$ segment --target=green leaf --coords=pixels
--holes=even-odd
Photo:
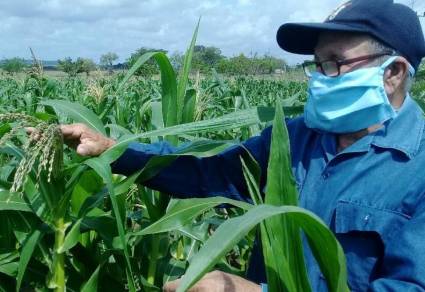
[[[100,205],[104,202],[104,198],[108,195],[106,189],[103,189],[97,193],[86,198],[86,199],[81,206],[79,210],[78,217],[79,218],[85,217],[87,213],[88,213],[92,210]]]
[[[140,175],[142,171],[142,170],[135,172],[134,174],[128,177],[122,181],[115,187],[115,191],[114,191],[116,196],[126,193],[130,188],[136,181]]]
[[[167,56],[163,53],[156,53],[154,57],[160,69],[161,73],[162,102],[163,121],[166,127],[171,126],[178,124],[177,115],[177,83],[175,73],[173,68]]]
[[[283,216],[277,216],[266,220],[262,229],[262,237],[263,247],[267,256],[264,257],[269,287],[273,290],[280,291],[284,290],[289,291],[311,291],[304,259],[303,247],[300,228],[294,225],[290,218]],[[265,201],[266,204],[278,206],[291,205],[295,206],[298,205],[298,196],[292,172],[288,131],[285,126],[283,111],[279,101],[277,101],[276,113],[273,125],[269,160]],[[285,265],[283,265],[275,260],[284,258],[290,268],[286,270]],[[291,287],[287,284],[292,284],[292,280],[296,286]],[[281,248],[273,248],[277,246]]]
[[[152,101],[151,104],[151,113],[152,111],[151,125],[152,129],[160,129],[164,128],[164,124],[162,114],[162,103],[157,101]],[[157,139],[154,141],[150,140],[153,142],[158,142],[158,139]]]
[[[20,289],[25,272],[28,264],[31,258],[35,248],[40,240],[41,240],[43,233],[39,230],[35,230],[30,234],[29,234],[27,239],[24,244],[21,251],[18,270],[17,281],[17,287],[16,291],[20,291]]]
[[[121,243],[122,244],[127,268],[127,275],[128,283],[130,291],[135,291],[134,277],[130,260],[130,255],[128,249],[126,238],[125,225],[124,227],[125,214],[121,214],[120,209],[114,190],[115,190],[113,186],[111,169],[109,165],[102,163],[102,160],[91,159],[84,162],[99,174],[103,179],[107,186],[110,196],[113,209],[115,216],[116,221],[119,235]]]
[[[130,142],[140,139],[170,135],[191,134],[195,134],[209,132],[229,130],[246,126],[255,125],[264,122],[268,122],[274,119],[274,108],[259,107],[253,109],[237,111],[218,118],[202,121],[179,125],[147,132],[135,135],[125,136],[120,139],[115,145],[107,150],[99,157],[110,163],[116,160],[125,150]]]
[[[146,63],[149,59],[154,58],[160,68],[161,76],[162,100],[162,105],[163,121],[165,126],[173,126],[177,124],[177,83],[175,73],[173,68],[167,56],[162,52],[149,52],[142,55],[130,69],[124,78],[121,82],[119,86],[118,91],[122,89],[124,85],[144,63]],[[174,145],[177,141],[175,137],[171,139]]]
[[[191,90],[187,90],[184,102],[183,112],[182,119],[182,123],[189,123],[194,121],[196,108],[196,91],[193,89],[189,89]]]
[[[32,212],[32,210],[28,204],[22,197],[22,195],[15,193],[10,193],[7,191],[0,191],[0,211],[5,211],[9,210],[28,212]]]
[[[199,18],[197,25],[193,34],[192,39],[190,45],[185,54],[183,66],[181,71],[177,89],[177,106],[176,108],[178,117],[177,118],[178,123],[182,122],[182,116],[186,109],[186,121],[192,121],[192,119],[189,120],[188,116],[189,116],[191,111],[193,117],[193,110],[194,106],[192,106],[192,109],[189,109],[190,105],[186,101],[186,89],[189,77],[192,61],[194,49],[198,33],[200,21],[201,19]],[[192,94],[193,98],[195,96]]]
[[[196,141],[189,146],[178,151],[173,154],[156,156],[152,157],[145,165],[140,173],[138,178],[139,182],[143,182],[152,178],[160,172],[164,168],[168,166],[179,157],[184,156],[209,157],[217,154],[229,147],[230,143],[223,142],[207,141]]]
[[[11,262],[1,265],[0,266],[0,273],[2,273],[7,275],[11,277],[15,277],[17,273],[18,267],[18,263],[16,262]]]
[[[319,260],[323,261],[328,268],[326,276],[330,278],[330,283],[329,290],[333,292],[349,291],[347,284],[347,274],[345,266],[345,258],[342,248],[332,233],[319,217],[307,210],[293,206],[280,206],[260,205],[251,208],[246,214],[228,220],[221,225],[193,258],[189,267],[182,279],[179,287],[177,291],[186,291],[206,273],[212,269],[217,262],[229,251],[253,228],[264,220],[271,217],[283,214],[294,221],[297,226],[303,229],[306,235],[315,249],[321,250],[321,256]]]
[[[119,125],[115,124],[108,124],[104,126],[110,130],[110,137],[114,139],[117,139],[125,135],[131,135],[132,133],[132,132],[125,128]]]
[[[60,246],[57,252],[62,253],[66,252],[75,246],[78,242],[80,238],[81,233],[80,232],[80,228],[82,220],[82,218],[80,218],[80,219],[76,221],[68,233],[66,234],[64,242],[62,246]]]
[[[207,157],[218,154],[233,144],[226,142],[221,142],[201,140],[194,142],[190,145],[178,151],[174,154],[158,156],[152,157],[147,163],[139,176],[139,180],[143,181],[151,178],[158,173],[158,171],[167,166],[180,156],[187,155],[201,157]],[[102,156],[92,158],[86,161],[95,161],[94,163],[107,167],[124,152],[128,145],[128,143],[116,143],[119,145],[109,148],[113,150],[107,150]]]
[[[210,209],[222,204],[228,204],[247,210],[253,206],[250,204],[221,197],[212,197],[210,198],[197,198],[180,200],[170,203],[172,207],[167,212],[164,216],[157,221],[141,231],[132,234],[132,236],[138,236],[166,232],[178,229],[190,223],[199,215]]]
[[[105,244],[111,247],[114,239],[118,234],[117,228],[116,219],[108,215],[101,215],[94,217],[88,217],[88,216],[84,218],[81,224],[81,228],[84,229],[92,230],[96,231],[99,236],[104,240]],[[118,237],[119,241],[122,240]],[[123,247],[119,248],[123,250]]]
[[[98,193],[104,186],[102,178],[93,170],[87,170],[89,171],[84,171],[73,188],[70,200],[71,209],[74,216],[79,213],[82,206],[87,199],[95,193]]]
[[[120,83],[117,90],[118,92],[122,91],[122,90],[124,86],[130,79],[141,66],[154,56],[158,52],[150,52],[143,54],[128,71],[121,82]]]
[[[79,104],[63,100],[49,100],[43,101],[40,104],[53,107],[57,113],[65,116],[71,119],[76,122],[83,123],[85,124],[94,130],[106,136],[106,132],[104,126],[102,122],[97,115],[87,108]]]
[[[100,264],[93,273],[89,279],[83,286],[80,291],[83,292],[91,292],[98,291],[98,279],[101,266]]]
[[[263,204],[263,199],[260,190],[261,168],[250,153],[248,150],[247,152],[249,155],[246,160],[241,157],[241,162],[243,170],[244,177],[252,200],[255,205]]]

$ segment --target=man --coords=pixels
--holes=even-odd
[[[309,78],[309,94],[304,116],[287,122],[291,145],[293,171],[298,186],[300,206],[309,209],[321,217],[335,233],[346,253],[350,289],[356,291],[425,291],[425,181],[423,177],[425,162],[425,123],[422,112],[408,94],[413,76],[425,54],[425,41],[418,18],[412,10],[391,0],[358,0],[349,2],[340,7],[323,23],[285,24],[278,30],[277,41],[285,51],[302,54],[314,54],[314,61],[305,63],[304,69]],[[234,147],[216,156],[207,158],[182,157],[149,181],[148,186],[180,197],[221,195],[245,201],[247,193],[238,156],[243,152],[242,147]],[[221,272],[211,272],[197,284],[193,291],[261,291],[260,283],[266,283],[261,259],[253,255],[248,276],[253,282]],[[114,171],[128,175],[141,168],[153,156],[176,151],[166,143],[152,145],[132,144],[113,166]],[[99,155],[115,143],[82,125],[62,126],[64,137],[78,143],[77,152],[83,155]],[[270,127],[259,135],[243,143],[258,161],[265,174],[270,144]],[[326,283],[311,253],[306,251],[306,262],[313,291],[327,291]],[[174,291],[178,285],[178,281],[166,285],[165,291]],[[263,187],[267,181],[263,178]]]

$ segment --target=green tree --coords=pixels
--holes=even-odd
[[[118,60],[118,58],[119,58],[117,54],[113,52],[109,52],[105,54],[103,54],[100,58],[100,65],[104,68],[110,70],[108,71],[112,71],[114,62]]]
[[[280,69],[284,69],[286,65],[286,62],[282,59],[277,58],[269,55],[264,55],[263,57],[254,59],[254,64],[256,68],[256,70],[255,74],[271,74],[275,72],[276,70]]]
[[[245,54],[240,54],[240,55],[226,59],[222,60],[218,65],[218,72],[233,75],[249,75],[254,74],[253,65],[251,59],[244,55]]]
[[[258,58],[255,54],[253,57],[248,57],[241,53],[240,55],[233,57],[220,60],[217,66],[218,72],[233,75],[247,75],[266,74],[270,74],[274,73],[278,69],[284,69],[287,63],[282,59],[277,58],[269,55],[265,55]]]
[[[97,67],[93,60],[85,58],[79,58],[78,57],[77,62],[79,62],[78,67],[79,65],[79,70],[80,72],[84,72],[89,76],[91,72],[97,69]]]
[[[78,73],[78,69],[76,63],[69,57],[68,57],[61,60],[58,60],[58,66],[57,66],[59,70],[64,72],[68,74],[69,77],[75,77]]]
[[[136,77],[137,76],[150,76],[159,72],[159,69],[156,63],[153,59],[151,59],[148,61],[135,72]],[[129,59],[127,59],[126,63],[128,68],[131,68],[137,61],[142,55],[148,52],[162,52],[167,53],[167,51],[160,49],[154,49],[150,48],[142,47],[132,54],[131,55]]]
[[[62,60],[58,60],[58,69],[68,74],[69,77],[73,77],[77,76],[77,74],[81,73],[85,73],[89,76],[90,72],[96,69],[96,65],[95,64],[91,59],[79,58],[75,61],[72,60],[72,58],[68,57]]]
[[[7,59],[1,62],[1,68],[5,71],[10,74],[22,72],[26,67],[26,64],[24,59],[15,57],[16,58]]]
[[[224,57],[220,49],[212,46],[207,47],[207,46],[198,45],[194,47],[194,52],[192,64],[193,70],[199,70],[202,72],[207,72],[212,68],[216,68],[220,61],[224,59]]]

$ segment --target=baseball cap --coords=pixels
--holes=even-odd
[[[331,31],[367,33],[393,49],[400,55],[405,57],[416,70],[425,54],[425,41],[420,22],[416,12],[402,4],[396,3],[392,0],[354,0],[347,2],[336,8],[328,18],[323,23],[287,23],[282,25],[277,32],[277,41],[280,47],[284,50],[293,53],[310,55],[313,54],[320,32]]]

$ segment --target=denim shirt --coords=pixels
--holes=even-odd
[[[306,127],[302,117],[287,121],[291,147],[292,167],[299,193],[299,205],[313,212],[323,219],[333,231],[343,247],[347,261],[349,287],[354,291],[425,291],[425,141],[423,112],[408,95],[396,118],[386,123],[378,130],[362,138],[337,154],[335,134],[317,132]],[[143,182],[146,186],[184,198],[193,197],[224,196],[234,199],[249,201],[239,159],[245,150],[238,145],[212,157],[200,158],[188,156],[181,157],[149,181]],[[166,143],[148,144],[133,143],[113,165],[113,172],[128,175],[143,167],[152,156],[172,153],[178,150]],[[258,136],[249,139],[243,143],[262,167],[262,189],[266,184],[266,173],[272,128],[267,128]],[[313,291],[327,291],[326,283],[305,241],[305,259]],[[261,255],[258,248],[253,253],[248,278],[259,283],[266,281]]]

